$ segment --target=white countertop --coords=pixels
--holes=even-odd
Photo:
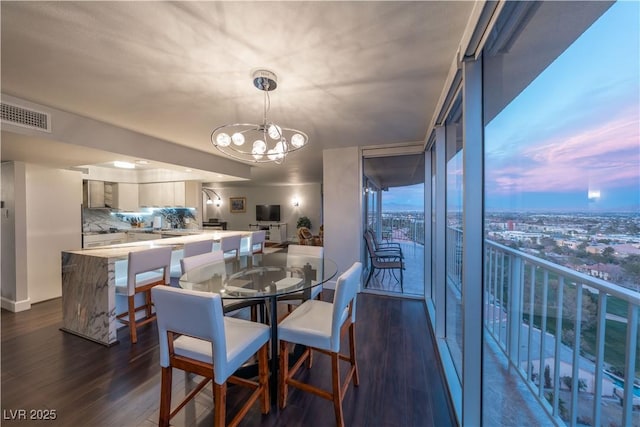
[[[210,239],[218,241],[223,237],[233,235],[249,236],[251,231],[213,230],[194,230],[193,234],[184,235],[184,231],[172,230],[176,233],[176,237],[162,238],[151,240],[127,243],[83,249],[63,251],[62,252],[104,258],[114,258],[123,259],[127,257],[129,252],[139,251],[155,247],[167,246],[171,246],[175,249],[181,249],[185,243]],[[170,230],[160,232],[160,234],[171,234]]]

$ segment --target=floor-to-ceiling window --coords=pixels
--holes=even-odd
[[[640,275],[640,2],[512,2],[506,3],[484,47],[483,64],[485,175],[485,231],[483,401],[483,425],[553,425],[640,426],[640,374],[639,323]]]
[[[445,297],[446,301],[446,326],[445,330],[447,346],[454,364],[459,380],[462,381],[462,358],[463,346],[462,323],[462,295],[464,291],[462,279],[463,208],[463,187],[462,183],[464,171],[463,166],[463,138],[461,92],[446,121],[446,177],[446,220],[445,243],[446,289]]]

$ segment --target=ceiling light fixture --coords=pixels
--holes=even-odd
[[[260,69],[252,74],[254,86],[264,92],[264,111],[262,124],[228,124],[217,127],[211,134],[211,141],[216,148],[226,155],[238,160],[252,162],[273,162],[280,165],[289,153],[305,146],[309,139],[307,134],[299,130],[283,127],[267,120],[267,113],[270,107],[269,92],[275,90],[277,86],[277,76],[272,71]]]
[[[134,169],[136,164],[128,162],[124,161],[114,161],[113,163],[115,168]]]

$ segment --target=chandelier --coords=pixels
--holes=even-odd
[[[224,154],[238,160],[252,162],[273,162],[280,165],[289,153],[305,146],[309,139],[307,134],[299,130],[283,127],[267,120],[267,113],[270,107],[269,92],[275,90],[277,86],[277,76],[272,71],[260,69],[254,72],[252,76],[254,86],[264,92],[264,111],[262,124],[246,124],[242,123],[221,125],[212,131],[211,140],[214,146]]]

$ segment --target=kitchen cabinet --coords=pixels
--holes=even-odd
[[[87,180],[83,180],[83,206],[87,208],[105,208],[105,189],[103,181]]]
[[[174,206],[179,207],[197,207],[200,199],[200,184],[195,181],[181,181],[177,182],[174,182]]]
[[[131,232],[131,231],[126,233],[127,235],[127,242],[135,242],[142,241],[155,240],[160,238],[162,237],[158,234],[154,233],[138,232]]]
[[[145,183],[143,184],[139,184],[139,203],[141,207],[168,207],[173,205],[173,183]]]
[[[142,207],[197,207],[200,195],[199,181],[179,181],[177,182],[147,183],[139,184],[139,205]]]
[[[125,243],[127,239],[127,235],[123,231],[118,233],[93,234],[85,235],[83,237],[83,248],[90,248],[111,245]]]
[[[114,183],[112,186],[112,208],[127,211],[137,211],[139,208],[139,193],[138,184],[132,183]]]

